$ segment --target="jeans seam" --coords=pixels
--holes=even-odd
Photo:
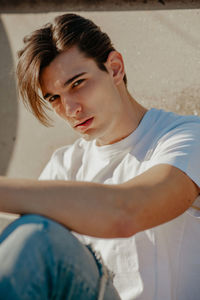
[[[92,254],[97,264],[100,276],[99,280],[98,289],[98,295],[97,300],[103,300],[108,282],[110,279],[113,283],[114,274],[113,272],[109,270],[107,266],[106,266],[100,253],[101,252],[96,251],[93,246],[92,244],[87,244],[86,246]]]
[[[81,284],[82,286],[81,288],[85,290],[83,291],[88,291],[92,296],[96,296],[97,292],[97,286],[90,282],[88,282],[87,278],[83,278],[85,277],[79,275],[78,272],[79,274],[80,269],[75,266],[72,264],[71,264],[61,270],[64,272],[62,273],[66,273],[73,272],[71,273],[76,274],[76,284],[79,285]],[[55,294],[57,289],[55,289],[55,293],[53,294],[51,298],[52,300],[57,299]]]

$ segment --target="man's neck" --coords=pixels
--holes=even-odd
[[[147,109],[138,103],[130,94],[125,87],[125,90],[120,91],[120,95],[122,100],[122,110],[120,115],[118,119],[117,117],[117,122],[113,124],[113,128],[109,129],[109,133],[106,137],[106,139],[98,139],[96,143],[99,146],[105,145],[112,144],[116,143],[130,135],[139,125],[142,119],[147,111]]]

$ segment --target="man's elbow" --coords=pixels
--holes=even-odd
[[[110,236],[111,234],[112,238],[128,238],[136,234],[138,231],[135,225],[134,224],[133,220],[131,220],[128,218],[124,216],[123,217],[123,218],[116,220],[115,221],[112,226]]]
[[[139,228],[137,223],[135,214],[131,214],[128,212],[122,210],[118,215],[115,221],[114,227],[115,237],[118,238],[127,238],[132,236],[139,232]]]
[[[111,232],[108,234],[114,238],[127,238],[132,236],[138,232],[139,232],[139,223],[137,219],[138,211],[138,205],[135,204],[138,202],[130,200],[130,193],[129,189],[123,188],[119,188],[121,189],[115,189],[116,193],[113,199],[114,199],[113,206],[111,214],[109,230]]]

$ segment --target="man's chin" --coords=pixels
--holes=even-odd
[[[81,137],[85,139],[86,141],[90,141],[97,140],[101,137],[101,132],[99,132],[96,130],[89,129],[87,132],[81,133],[80,132]]]
[[[88,134],[81,134],[82,137],[87,141],[91,141],[95,139],[95,137]]]

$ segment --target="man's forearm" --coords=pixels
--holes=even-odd
[[[58,181],[47,181],[0,179],[0,211],[21,214],[33,213],[43,215],[53,219],[61,223],[70,229],[77,232],[88,235],[105,238],[122,237],[128,237],[142,230],[148,229],[169,221],[183,213],[193,202],[198,195],[200,190],[192,181],[189,177],[180,170],[172,166],[163,164],[154,167],[127,182],[120,184],[110,185],[86,182]]]
[[[84,234],[101,237],[115,237],[120,235],[118,229],[123,230],[123,226],[119,222],[123,217],[118,215],[124,213],[121,207],[122,199],[120,196],[120,190],[115,186],[84,182],[56,181],[43,181],[1,178],[0,183],[0,211],[5,212],[19,214],[26,214],[31,213],[44,215],[57,221],[74,231]]]

